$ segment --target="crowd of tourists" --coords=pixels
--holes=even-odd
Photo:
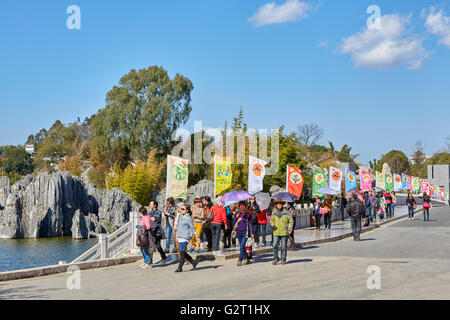
[[[166,263],[169,252],[179,254],[178,267],[174,272],[182,272],[186,260],[196,269],[198,262],[191,257],[190,253],[210,252],[215,255],[222,255],[221,242],[223,249],[234,247],[239,248],[239,255],[237,266],[250,264],[252,259],[252,247],[267,247],[267,236],[271,236],[271,245],[273,249],[273,259],[272,264],[285,264],[287,260],[287,251],[296,249],[294,237],[296,211],[292,202],[285,202],[279,199],[272,200],[268,208],[262,211],[254,197],[246,201],[226,205],[217,198],[212,201],[210,197],[206,196],[201,198],[194,198],[194,206],[181,202],[176,204],[174,198],[168,198],[164,207],[160,209],[157,201],[150,201],[149,210],[143,206],[139,211],[142,220],[137,227],[137,244],[141,249],[144,260],[141,268],[149,268],[152,263],[153,253],[158,251],[161,257],[161,264]],[[363,221],[365,226],[369,226],[374,220],[379,221],[383,219],[394,217],[396,205],[398,201],[396,193],[386,189],[386,192],[367,191],[363,193],[341,194],[337,202],[337,211],[342,220],[349,214],[355,242],[359,240]],[[313,201],[313,223],[318,231],[321,226],[322,215],[325,229],[331,229],[331,220],[333,201],[329,194],[322,201],[317,195]],[[406,202],[408,209],[409,220],[413,220],[416,203],[416,198],[409,193]],[[431,198],[424,192],[423,197],[424,221],[429,221]],[[161,244],[165,238],[165,249]],[[278,253],[281,246],[281,259]],[[165,223],[165,229],[163,225],[163,216]],[[173,242],[172,250],[169,249]]]

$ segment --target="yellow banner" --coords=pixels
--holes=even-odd
[[[215,180],[214,178],[215,186],[215,196],[220,195],[222,192],[231,187],[232,183],[232,179],[231,162],[226,158],[221,159],[215,158],[214,164],[214,168]]]

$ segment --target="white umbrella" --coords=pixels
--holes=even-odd
[[[270,194],[268,193],[261,193],[261,192],[254,195],[257,202],[259,206],[261,211],[266,209],[269,207],[271,200]]]

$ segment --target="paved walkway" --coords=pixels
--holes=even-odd
[[[294,235],[297,248],[310,245],[340,240],[349,237],[353,237],[351,224],[349,219],[332,222],[331,229],[325,229],[323,223],[323,218],[321,224],[321,228],[319,231],[314,227],[299,229],[295,230]],[[395,217],[384,219],[378,222],[374,221],[369,227],[362,227],[362,233],[378,228],[379,226],[399,219],[407,216],[407,207],[397,207],[395,211]],[[215,255],[211,252],[202,251],[198,254],[192,253],[193,256],[202,256],[206,258],[209,256],[213,256],[217,259],[231,259],[239,257],[239,246],[237,243],[237,247],[228,248],[223,250],[221,255]],[[253,254],[254,256],[265,253],[272,252],[271,239],[271,235],[266,235],[267,245],[259,247],[253,247]]]

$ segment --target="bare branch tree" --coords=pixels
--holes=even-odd
[[[319,142],[323,135],[323,129],[322,129],[316,124],[311,123],[309,124],[302,125],[297,127],[297,131],[298,137],[299,135],[300,143],[305,147],[309,147],[318,143]]]

